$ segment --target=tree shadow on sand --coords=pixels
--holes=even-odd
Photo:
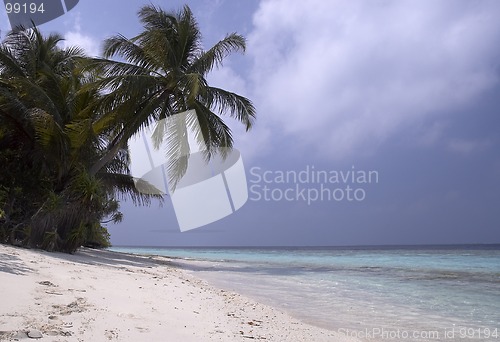
[[[64,261],[90,265],[104,265],[118,267],[134,267],[151,268],[168,265],[172,264],[168,261],[164,261],[156,260],[149,256],[141,255],[133,255],[117,252],[86,248],[80,248],[75,254],[49,253],[50,256],[56,258],[63,259]]]
[[[14,255],[8,254],[0,254],[0,272],[3,272],[18,275],[25,275],[33,271],[32,269],[26,266],[22,260],[18,257]]]

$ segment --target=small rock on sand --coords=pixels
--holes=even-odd
[[[56,285],[55,285],[49,281],[40,281],[42,282],[38,282],[38,284],[51,287],[56,287]]]
[[[27,333],[27,334],[29,338],[35,339],[42,338],[43,336],[41,332],[37,330],[33,330],[35,329],[31,330]]]

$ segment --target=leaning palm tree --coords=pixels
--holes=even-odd
[[[221,114],[227,114],[243,123],[247,130],[251,128],[255,115],[255,109],[250,100],[232,92],[209,85],[206,79],[207,74],[215,68],[221,66],[224,59],[233,52],[245,51],[245,38],[233,32],[207,50],[203,49],[199,27],[189,7],[185,6],[179,13],[168,13],[152,5],[142,7],[138,13],[144,31],[131,39],[120,35],[114,36],[106,40],[104,46],[104,58],[118,57],[117,62],[106,59],[95,59],[89,66],[99,71],[103,78],[92,85],[105,95],[97,105],[99,111],[107,113],[107,118],[112,118],[115,129],[111,134],[114,138],[92,166],[91,172],[96,173],[115,156],[119,150],[127,146],[128,139],[152,123],[188,110],[194,110],[201,129],[194,132],[198,142],[206,146],[205,154],[208,160],[214,153],[225,154],[233,145],[231,131],[221,118]],[[181,177],[187,166],[181,152],[181,146],[186,144],[186,135],[184,129],[175,129],[164,132],[169,145],[168,156],[174,173],[170,175],[174,183]],[[190,125],[186,121],[184,128]]]

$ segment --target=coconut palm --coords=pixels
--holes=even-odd
[[[245,38],[233,32],[207,50],[203,49],[199,27],[189,7],[185,6],[180,12],[174,13],[167,12],[152,5],[148,5],[140,9],[138,14],[144,30],[138,35],[132,38],[116,35],[106,40],[104,46],[104,58],[118,57],[117,62],[106,59],[95,59],[90,66],[104,77],[92,85],[105,94],[98,105],[100,111],[107,112],[114,122],[113,140],[91,169],[94,174],[115,155],[121,148],[125,147],[129,138],[151,123],[188,110],[195,110],[201,130],[197,130],[188,122],[176,129],[165,131],[164,136],[169,144],[168,156],[171,163],[171,170],[178,169],[171,176],[174,183],[181,177],[187,166],[181,152],[181,146],[186,144],[186,127],[192,128],[199,143],[206,145],[206,158],[216,153],[224,154],[234,145],[230,129],[221,118],[221,114],[227,114],[243,123],[247,130],[251,128],[255,115],[255,109],[250,100],[232,92],[209,85],[206,79],[207,74],[215,68],[221,66],[224,59],[233,52],[245,51]]]

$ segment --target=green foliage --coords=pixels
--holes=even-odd
[[[59,244],[60,238],[57,232],[58,231],[51,231],[45,232],[42,243],[41,247],[46,250],[51,251],[57,250]]]
[[[93,104],[101,99],[99,93],[91,88],[83,90],[84,86],[94,79],[89,72],[81,72],[79,68],[86,58],[79,48],[61,49],[56,45],[60,39],[56,34],[46,38],[36,29],[10,32],[0,47],[0,161],[2,168],[0,175],[0,242],[73,253],[80,245],[90,244],[97,247],[109,247],[109,233],[99,224],[102,219],[119,215],[119,205],[113,200],[117,192],[130,193],[148,203],[149,198],[136,192],[128,168],[127,150],[123,150],[93,175],[88,170],[98,157],[102,144],[110,140],[109,126],[103,129],[102,125],[105,114],[93,109]],[[120,182],[114,182],[109,176],[109,172],[122,178]],[[93,123],[101,123],[101,131],[95,133]]]
[[[87,247],[94,248],[105,248],[111,246],[110,241],[110,235],[106,228],[98,223],[93,225],[89,225],[86,227],[83,245]]]

